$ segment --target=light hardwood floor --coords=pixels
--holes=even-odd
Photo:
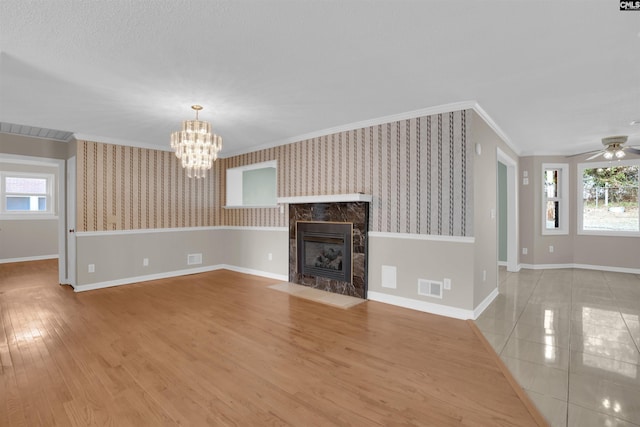
[[[303,300],[266,287],[276,281],[224,270],[81,293],[57,284],[56,261],[0,264],[0,425],[124,426],[163,425],[261,425],[328,426],[421,425],[528,426],[536,423],[496,364],[495,355],[487,351],[468,323],[370,301],[347,310]]]

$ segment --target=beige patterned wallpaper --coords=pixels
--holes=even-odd
[[[216,192],[214,174],[208,174],[207,178],[199,180],[189,179],[173,153],[169,152],[84,141],[77,141],[77,231],[123,230],[157,228],[191,227],[215,225],[214,199]]]
[[[370,231],[460,236],[473,236],[472,205],[472,153],[468,136],[471,115],[467,110],[399,121],[333,134],[224,159],[220,164],[217,181],[222,183],[220,188],[224,189],[224,169],[231,168],[274,159],[278,161],[278,193],[280,197],[358,193],[373,194],[373,202],[370,208]],[[226,210],[216,203],[217,216],[224,225],[243,226],[288,226],[287,213],[281,214],[275,208],[238,209]]]
[[[468,111],[454,112],[410,119],[328,135],[219,160],[204,180],[188,179],[172,152],[168,152],[82,141],[78,142],[78,231],[91,231],[208,226],[217,225],[271,227],[287,227],[289,209],[267,208],[225,209],[226,169],[271,160],[278,161],[278,193],[280,197],[353,193],[373,194],[373,202],[370,207],[370,231],[459,236],[473,236],[472,181],[472,153],[469,135],[471,115]]]

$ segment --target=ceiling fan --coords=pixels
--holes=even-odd
[[[628,139],[628,136],[625,135],[621,136],[613,136],[602,138],[603,149],[578,154],[571,157],[587,154],[594,154],[585,160],[592,160],[602,155],[605,159],[610,160],[615,158],[620,159],[624,158],[627,153],[632,153],[640,156],[640,147],[630,146],[624,146]]]

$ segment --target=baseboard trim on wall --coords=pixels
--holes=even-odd
[[[52,255],[47,255],[27,257],[13,258],[4,259],[0,259],[0,264],[7,263],[12,263],[23,262],[43,260],[52,259],[57,259],[59,258],[58,254],[54,254]]]
[[[284,275],[273,273],[266,272],[258,270],[235,266],[223,264],[221,268],[236,272],[247,274],[254,275],[281,281],[289,281],[288,275]]]
[[[184,270],[180,270],[148,275],[131,277],[109,281],[100,282],[82,285],[77,285],[73,286],[75,292],[80,292],[93,290],[130,284],[167,278],[188,275],[218,270],[224,268],[223,265],[216,265],[196,268]]]
[[[438,315],[460,319],[462,320],[473,319],[474,311],[438,304],[402,297],[371,291],[367,291],[367,299],[392,305]]]
[[[187,275],[207,272],[224,269],[241,273],[254,275],[282,281],[288,281],[288,276],[257,270],[239,267],[223,264],[208,266],[184,270],[180,270],[142,276],[138,276],[109,281],[100,282],[89,284],[73,286],[75,292],[81,292],[105,288],[161,279]]]
[[[474,310],[474,315],[473,320],[477,319],[482,313],[491,303],[498,296],[499,292],[497,287],[492,290],[492,291]]]
[[[605,266],[585,264],[570,263],[566,264],[519,264],[519,269],[521,268],[538,270],[539,269],[560,269],[573,268],[577,269],[598,270],[602,271],[615,272],[635,274],[640,274],[640,269],[636,268],[632,268],[609,266]]]
[[[376,232],[368,232],[368,237],[379,238],[388,238],[409,239],[420,240],[439,241],[457,243],[475,243],[475,237],[456,236],[436,235],[432,235],[409,233]]]
[[[505,266],[505,267],[509,264],[505,261],[498,261],[498,266]]]

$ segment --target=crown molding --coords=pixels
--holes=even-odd
[[[477,101],[473,101],[474,105],[470,108],[474,110],[496,134],[496,135],[520,158],[522,150],[515,146],[515,145],[507,135],[480,105]]]
[[[486,111],[474,100],[463,101],[439,105],[371,119],[351,123],[312,132],[240,150],[219,153],[219,158],[227,158],[311,139],[323,136],[377,125],[420,117],[441,114],[470,109],[477,113],[506,145],[519,156],[521,156],[521,150],[515,146],[511,140]],[[72,134],[76,140],[88,141],[141,148],[162,151],[172,151],[169,146],[164,147],[136,141],[118,139],[86,134]]]
[[[369,127],[392,122],[426,116],[441,114],[470,109],[476,112],[487,124],[505,144],[519,156],[521,152],[512,142],[506,134],[480,105],[476,100],[469,100],[429,107],[396,114],[351,123],[343,125],[316,131],[253,147],[242,150],[230,151],[219,157],[226,158],[298,142],[336,133]]]
[[[77,133],[72,136],[78,141],[88,141],[116,145],[133,147],[154,150],[161,151],[165,151],[172,152],[173,150],[168,146],[165,147],[152,144],[144,143],[136,141],[118,139],[93,135],[85,134],[77,134]]]

